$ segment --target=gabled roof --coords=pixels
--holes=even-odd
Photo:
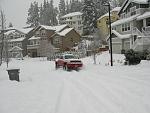
[[[21,29],[19,30],[25,34],[27,34],[32,30],[34,29],[32,28],[23,28],[25,29]]]
[[[148,4],[148,0],[125,0],[122,6],[121,7],[120,11],[118,13],[119,15],[121,11],[126,9],[129,4],[133,2],[133,3],[142,4]]]
[[[62,30],[66,27],[68,26],[69,27],[67,24],[62,24],[64,25],[52,26],[40,25],[39,27],[43,28],[47,30],[52,30],[56,32],[58,32]]]
[[[74,13],[70,13],[63,16],[61,18],[71,17],[76,16],[84,14],[80,12],[72,12]]]
[[[41,37],[37,37],[33,36],[30,38],[28,39],[30,40],[34,40],[41,39]]]
[[[121,7],[116,7],[110,11],[111,13],[116,11],[116,12],[120,11]],[[102,19],[104,17],[109,16],[109,13],[105,13],[107,14],[102,15],[98,20]],[[112,14],[111,15],[112,17]]]
[[[69,27],[67,24],[62,24],[64,25],[53,26],[53,28],[56,32],[60,32],[62,30],[66,27],[68,26]]]
[[[38,26],[47,30],[53,30],[52,26],[42,25]]]
[[[17,46],[15,46],[8,51],[22,51],[23,49]]]
[[[74,29],[72,28],[66,28],[66,29],[58,33],[57,34],[61,36],[66,36],[66,34],[67,34],[72,30]]]
[[[23,36],[22,38],[10,39],[9,42],[20,42],[24,40],[25,38]]]

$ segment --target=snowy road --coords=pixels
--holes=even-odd
[[[14,61],[10,64],[21,67],[20,77],[21,81],[20,83],[13,81],[8,81],[7,73],[5,71],[5,66],[0,67],[0,113],[62,113],[150,113],[150,72],[149,68],[150,66],[150,62],[144,61],[139,65],[135,66],[117,66],[119,65],[113,67],[100,65],[92,65],[89,59],[84,59],[85,65],[84,69],[77,72],[75,71],[67,72],[61,69],[55,70],[53,62],[45,61],[38,61],[31,59],[21,61]]]

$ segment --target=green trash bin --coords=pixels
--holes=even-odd
[[[20,81],[19,78],[19,73],[20,69],[7,69],[10,81],[11,80],[15,80],[19,82]]]

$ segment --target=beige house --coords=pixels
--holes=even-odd
[[[108,26],[109,20],[109,13],[106,13],[106,14],[102,16],[98,19],[97,20],[97,27],[100,31],[101,35],[104,39],[106,39],[109,33],[109,24]],[[114,22],[118,20],[119,19],[118,12],[120,11],[121,7],[117,7],[115,8],[110,11],[111,15],[110,16],[111,18],[111,22]]]
[[[142,51],[146,49],[150,50],[150,9],[149,4],[147,0],[125,0],[124,4],[122,5],[121,9],[118,14],[119,14],[120,19],[112,24],[112,43],[113,53],[121,53],[121,50],[125,50],[132,49],[136,51]]]
[[[81,35],[83,34],[83,24],[82,13],[80,12],[72,12],[74,13],[70,13],[65,15],[61,17],[60,18],[60,22],[58,23],[62,24],[66,24],[73,28]]]

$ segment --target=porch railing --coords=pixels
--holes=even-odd
[[[150,26],[146,26],[148,27],[144,27],[143,26],[142,31],[146,37],[147,36],[150,35]]]
[[[136,49],[137,46],[144,46],[142,47],[146,46],[150,47],[150,35],[149,37],[147,36],[141,36],[143,37],[138,37],[135,41],[132,47],[132,49]],[[148,48],[147,47],[147,49],[148,49]]]
[[[132,30],[132,35],[144,36],[144,34],[135,27],[133,27]]]

